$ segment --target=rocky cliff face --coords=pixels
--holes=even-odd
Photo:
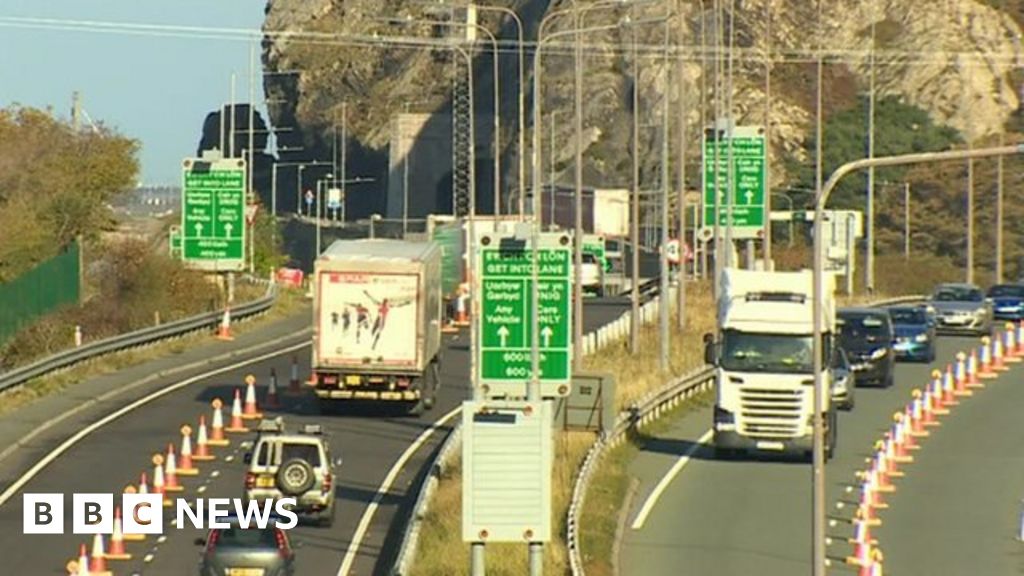
[[[850,105],[855,95],[867,91],[872,68],[878,95],[895,95],[929,112],[937,122],[951,125],[973,140],[999,132],[1021,103],[1011,78],[1021,62],[1020,28],[1011,16],[979,0],[822,0],[821,35],[817,34],[818,3],[775,0],[738,0],[735,13],[722,19],[725,43],[733,45],[732,101],[738,124],[765,123],[765,70],[771,69],[770,121],[774,183],[785,181],[784,159],[803,160],[803,140],[814,132],[817,48],[825,50],[824,114]],[[452,26],[396,25],[380,18],[429,18],[422,4],[397,0],[267,0],[266,32],[310,31],[337,35],[318,43],[269,37],[263,52],[270,114],[283,146],[303,149],[281,155],[284,162],[330,158],[345,101],[349,177],[360,175],[376,179],[350,211],[350,218],[384,210],[392,116],[404,110],[450,114],[454,71],[451,51],[442,47],[397,47],[391,37],[443,39]],[[696,186],[700,126],[714,117],[716,51],[714,2],[678,2],[685,21],[682,79],[673,61],[662,58],[664,26],[644,20],[671,10],[677,3],[664,1],[639,8],[630,18],[641,25],[616,25],[627,12],[589,11],[584,25],[615,28],[584,35],[584,172],[587,185],[628,186],[631,180],[632,93],[638,89],[639,146],[642,162],[642,185],[656,185],[665,87],[669,87],[669,113],[673,123],[684,110],[690,137],[690,186]],[[555,46],[543,62],[543,181],[548,182],[553,164],[557,180],[571,183],[574,146],[572,53],[569,46]],[[481,12],[477,21],[505,42],[500,59],[503,184],[507,195],[516,189],[517,66],[514,45],[515,27],[498,13]],[[475,61],[477,125],[488,124],[492,115],[492,78],[489,48],[482,42]],[[504,5],[524,16],[527,40],[534,38],[540,18],[561,6],[522,0]],[[488,165],[489,144],[478,139],[478,165]],[[485,195],[490,177],[478,169],[477,180]],[[546,30],[565,30],[572,25],[562,19]],[[531,75],[532,48],[527,51],[527,84]],[[672,25],[670,42],[675,43],[678,30]],[[638,57],[632,57],[635,31]]]

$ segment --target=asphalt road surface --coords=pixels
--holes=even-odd
[[[201,413],[210,418],[210,401],[217,396],[227,401],[248,373],[257,376],[259,387],[266,387],[271,369],[275,369],[281,386],[286,387],[293,353],[299,358],[301,376],[309,373],[308,336],[278,346],[247,364],[204,377],[214,366],[200,370],[196,381],[116,419],[88,435],[42,469],[0,508],[0,556],[4,559],[0,574],[63,574],[66,562],[75,557],[80,543],[92,544],[90,537],[78,535],[22,535],[22,493],[64,493],[68,510],[72,492],[118,493],[129,483],[137,483],[142,471],[152,477],[152,454],[166,451],[169,441],[180,447],[179,426],[188,423],[195,427]],[[320,415],[315,399],[309,392],[294,396],[283,395],[281,410],[264,410],[270,416],[281,414],[292,429],[309,422],[324,425],[335,456],[345,459],[338,478],[336,522],[332,528],[299,527],[291,534],[303,545],[297,552],[297,566],[302,574],[336,574],[352,545],[361,518],[397,459],[419,435],[469,396],[468,367],[468,331],[446,338],[442,361],[442,387],[435,408],[420,417],[373,415]],[[434,433],[398,474],[390,490],[381,497],[374,519],[366,528],[349,572],[353,575],[381,574],[391,565],[423,469],[443,436]],[[134,558],[114,564],[114,573],[177,576],[196,573],[200,549],[192,542],[204,532],[194,528],[165,530],[165,536],[127,545]],[[200,475],[181,478],[185,498],[241,497],[243,484],[242,442],[253,438],[254,434],[230,435],[231,446],[216,449],[217,461],[199,465]],[[5,459],[0,467],[0,487],[6,488],[59,443],[116,408],[111,405],[101,414],[75,419],[43,435]],[[588,331],[615,319],[626,309],[622,301],[587,301],[584,327]],[[222,365],[247,362],[252,354],[225,361]],[[161,387],[183,381],[183,375],[166,380]],[[66,531],[70,532],[70,510],[66,511]]]
[[[669,430],[649,439],[629,470],[640,482],[628,514],[619,561],[622,574],[642,576],[732,575],[787,576],[811,573],[811,467],[807,461],[771,459],[723,461],[716,460],[709,446],[697,442],[711,426],[711,409],[706,408],[675,421]],[[928,382],[931,365],[898,363],[896,383],[891,389],[857,388],[855,410],[840,413],[837,453],[826,469],[827,497],[830,518],[851,518],[858,494],[845,491],[855,480],[854,472],[863,468],[873,444],[892,423],[892,415],[906,404],[911,390]],[[933,475],[956,454],[944,453],[938,445],[959,426],[971,430],[974,442],[991,439],[969,429],[969,419],[985,420],[984,409],[973,408],[955,416],[964,422],[944,425],[922,451],[922,463],[907,464],[908,478],[899,482],[896,494],[890,496],[892,511],[882,511],[883,528],[878,532],[886,558],[944,548],[949,557],[959,552],[950,540],[930,540],[926,537],[941,513],[934,508],[921,511],[922,502],[914,483],[936,483],[955,488]],[[690,450],[692,455],[661,495],[641,526],[634,527],[639,510],[662,478]],[[1018,476],[973,484],[965,479],[990,475],[962,467],[958,481],[973,494],[1002,483],[1020,486],[1020,458],[1013,461]],[[844,541],[853,533],[849,524],[841,521],[827,530],[836,543],[828,547],[828,557],[841,559],[851,554],[853,547]],[[937,364],[950,361],[958,350],[965,350],[978,341],[970,338],[942,338],[939,342]],[[894,574],[980,574],[984,572],[908,569],[903,556],[894,562]],[[958,436],[949,449],[969,450],[972,441]],[[1013,496],[1004,503],[1003,516],[1017,514]],[[917,540],[912,548],[898,553],[893,547]],[[852,568],[836,565],[830,573],[845,573]],[[1008,449],[1011,439],[999,442],[1000,450]],[[990,451],[987,447],[975,462],[980,463]],[[1009,419],[1014,409],[1008,403],[1004,409]],[[1022,433],[1017,423],[1013,439],[1019,439]],[[962,536],[960,528],[946,527]],[[999,516],[984,520],[999,523]],[[1013,426],[1005,421],[991,425]]]

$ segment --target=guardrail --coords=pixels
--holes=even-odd
[[[579,512],[584,504],[589,483],[601,457],[607,449],[615,446],[625,439],[628,433],[638,431],[644,426],[660,417],[662,413],[675,407],[693,396],[711,388],[714,383],[714,369],[710,366],[704,366],[659,388],[620,412],[612,429],[601,434],[591,447],[577,472],[567,516],[567,542],[571,573],[575,576],[585,576],[579,543]],[[867,305],[876,307],[918,302],[924,299],[920,294],[877,301]],[[603,341],[594,343],[604,345]]]
[[[223,311],[214,311],[100,340],[49,356],[27,365],[0,374],[0,392],[6,391],[46,374],[65,369],[82,362],[115,352],[146,346],[166,339],[180,337],[190,333],[205,330],[211,330],[222,320]],[[267,292],[260,298],[240,305],[231,309],[232,320],[249,318],[264,313],[272,306],[277,294],[276,286],[273,282],[263,279],[248,278],[250,282],[267,285]]]

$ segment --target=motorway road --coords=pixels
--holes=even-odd
[[[305,422],[325,424],[335,456],[345,458],[339,474],[337,519],[333,528],[299,527],[292,536],[303,544],[296,556],[300,574],[336,574],[352,541],[360,519],[393,464],[419,434],[469,396],[468,369],[468,331],[446,338],[442,361],[442,388],[435,408],[421,417],[320,416],[312,395],[286,396],[280,412],[293,429]],[[152,473],[151,456],[165,450],[168,442],[180,443],[179,426],[189,422],[194,427],[200,413],[210,414],[209,403],[215,396],[227,400],[246,375],[252,372],[265,387],[271,368],[275,368],[281,385],[286,385],[292,354],[298,354],[301,375],[309,374],[307,338],[293,339],[288,352],[286,342],[244,366],[237,366],[211,376],[200,375],[197,381],[119,418],[85,437],[24,485],[21,492],[66,494],[66,505],[70,507],[70,492],[118,493],[126,484],[137,483],[140,472]],[[441,439],[436,433],[397,476],[391,490],[385,494],[352,565],[351,575],[381,574],[390,566],[411,504],[410,489],[417,484],[426,463]],[[87,537],[72,535],[22,535],[22,505],[20,493],[0,507],[0,550],[5,574],[62,574],[65,563],[75,556],[79,543],[92,543]],[[178,576],[195,573],[200,550],[191,542],[203,532],[190,528],[165,531],[166,538],[128,544],[134,559],[116,564],[115,573]],[[241,497],[243,472],[241,439],[251,439],[253,434],[231,435],[231,447],[215,449],[219,460],[200,466],[200,476],[182,479],[188,497]],[[6,488],[48,451],[89,422],[78,419],[73,426],[59,426],[0,463],[0,486]],[[621,300],[587,301],[585,323],[588,331],[617,318],[626,309]],[[183,376],[167,379],[163,386],[182,381]],[[251,358],[238,358],[221,364],[244,362]],[[66,514],[66,530],[70,533],[70,514]]]
[[[697,443],[711,424],[711,408],[707,407],[674,422],[668,431],[644,440],[644,447],[629,468],[640,484],[630,507],[620,553],[621,574],[649,576],[728,575],[790,576],[811,573],[811,467],[806,461],[769,459],[757,461],[716,461],[710,447]],[[931,368],[927,365],[898,363],[896,385],[889,389],[857,388],[855,410],[840,414],[837,453],[826,469],[828,513],[835,518],[851,518],[852,505],[839,511],[837,503],[855,504],[857,493],[847,494],[844,490],[855,480],[854,471],[863,469],[871,447],[892,422],[892,414],[904,406],[912,389],[927,382]],[[647,497],[680,457],[692,449],[692,456],[666,488],[641,526],[633,527]],[[844,540],[853,533],[849,524],[841,521],[827,532],[838,542],[828,548],[829,557],[844,558],[853,550]],[[899,482],[893,508],[901,506],[898,499],[903,498],[914,508],[913,482],[924,482],[918,470],[928,464],[909,464],[911,479]],[[940,338],[937,362],[948,362],[956,353],[978,342],[970,338]],[[901,524],[893,517],[894,529],[900,525],[909,539],[934,517],[904,517]],[[898,570],[897,574],[972,574],[981,572]],[[930,543],[918,535],[917,548],[937,549],[949,543],[941,540]],[[886,557],[896,541],[879,531]],[[939,452],[930,440],[922,452]],[[831,573],[844,573],[848,567],[834,567]],[[882,512],[883,522],[889,523],[889,511]],[[937,460],[948,460],[948,456],[932,456]]]
[[[1024,428],[1021,417],[1024,406],[1024,366],[1009,363],[1012,370],[986,382],[986,387],[960,402],[915,454],[915,462],[906,468],[907,475],[899,483],[899,490],[888,498],[890,509],[885,516],[885,524],[874,531],[885,556],[885,572],[897,574],[1004,576],[1024,573],[1024,544],[1020,541],[1022,502],[1024,498]]]

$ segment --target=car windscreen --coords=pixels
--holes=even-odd
[[[318,446],[311,444],[292,444],[286,443],[281,446],[281,458],[280,462],[283,463],[293,459],[300,459],[305,461],[314,467],[319,467],[321,464]]]
[[[276,528],[269,525],[266,529],[260,529],[251,524],[249,529],[243,529],[238,525],[223,529],[216,529],[215,542],[218,547],[245,548],[276,548],[277,544],[275,536]]]
[[[887,338],[889,334],[888,326],[883,316],[866,315],[840,315],[837,319],[841,339],[846,342],[853,341],[874,341]]]
[[[920,309],[890,309],[890,318],[894,324],[923,325],[927,323],[927,317],[925,311]]]
[[[733,371],[781,373],[813,373],[812,337],[808,335],[796,335],[749,333],[728,330],[723,333],[721,364],[723,369]]]
[[[975,288],[959,287],[945,287],[936,291],[933,297],[934,300],[940,302],[946,301],[951,302],[979,302],[983,300],[984,296],[980,290]]]
[[[1024,298],[1024,286],[1020,285],[996,285],[989,289],[988,296],[993,297],[1013,297]]]

